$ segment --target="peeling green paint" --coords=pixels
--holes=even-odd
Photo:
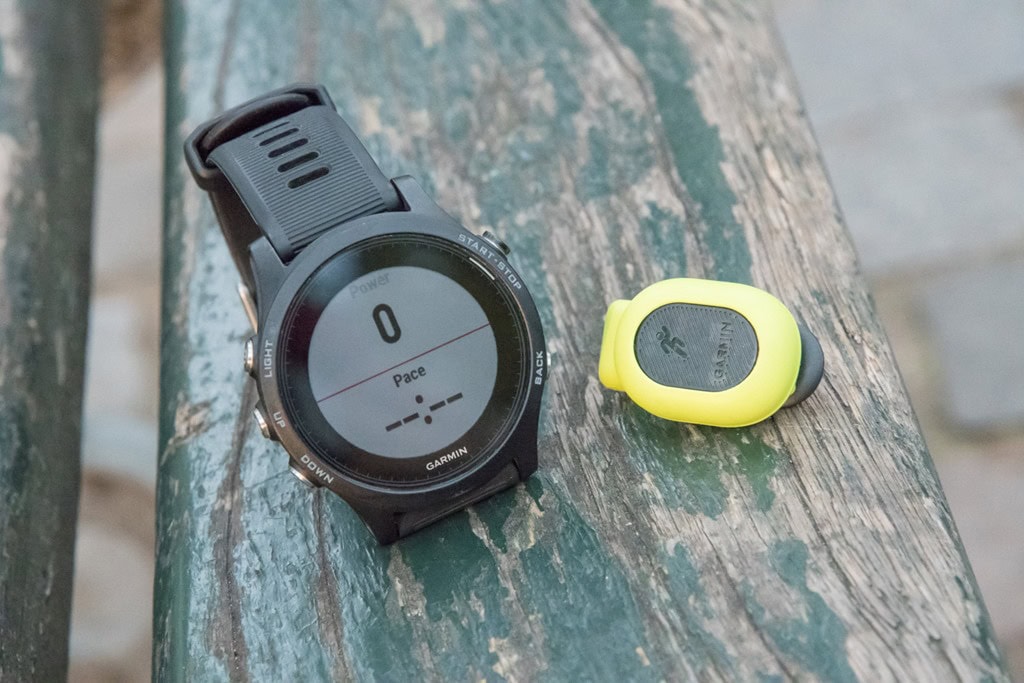
[[[501,553],[508,552],[508,541],[504,527],[509,517],[516,508],[516,496],[510,492],[508,494],[491,497],[484,506],[477,506],[477,513],[487,529],[489,539]]]
[[[782,618],[773,616],[757,601],[755,588],[748,582],[742,583],[741,590],[747,610],[756,626],[765,633],[784,655],[793,659],[802,669],[817,675],[826,680],[844,683],[855,682],[857,678],[849,664],[845,648],[847,634],[845,626],[820,595],[809,588],[807,582],[808,551],[806,545],[798,540],[775,541],[770,550],[769,561],[772,568],[786,585],[795,591],[801,601],[805,616],[801,618]]]
[[[744,477],[750,486],[757,509],[762,512],[770,510],[776,496],[771,483],[784,456],[760,440],[751,428],[730,429],[696,426],[684,426],[651,415],[623,397],[617,397],[622,403],[622,411],[618,417],[624,435],[632,451],[645,454],[644,461],[633,466],[647,467],[667,506],[715,519],[724,511],[730,495],[736,495],[724,484],[724,477],[736,475]],[[708,449],[706,443],[722,440],[735,448],[735,456],[726,449]]]
[[[774,449],[761,441],[749,428],[719,430],[718,435],[737,448],[736,468],[746,478],[754,493],[757,509],[762,512],[769,511],[777,495],[771,487],[771,482],[776,472],[781,455]]]
[[[685,222],[681,216],[652,202],[646,202],[647,215],[642,216],[640,223],[641,234],[648,244],[648,253],[651,259],[658,264],[667,278],[686,276]]]
[[[709,606],[706,593],[701,583],[701,576],[688,551],[681,544],[677,544],[671,553],[665,557],[664,564],[675,601],[678,606],[678,617],[682,619],[687,641],[687,650],[692,658],[691,662],[698,669],[697,674],[714,669],[719,675],[726,673],[738,679],[733,658],[729,655],[727,646],[704,627],[704,623],[714,621],[717,616]]]
[[[625,108],[620,104],[612,102],[608,109],[607,115],[610,120],[591,127],[587,131],[588,160],[581,169],[577,182],[579,197],[585,201],[608,197],[626,187],[632,186],[639,182],[654,164],[654,152],[645,135],[645,123],[636,112]]]
[[[471,128],[470,114],[468,112],[466,107],[457,104],[445,111],[443,115],[444,130],[447,136],[452,142],[457,144],[465,141],[469,136]]]
[[[693,436],[684,426],[651,415],[624,397],[616,397],[621,403],[621,412],[618,418],[625,439],[631,451],[646,454],[642,460],[630,460],[636,467],[647,467],[666,504],[673,508],[682,509],[691,514],[700,514],[715,519],[725,510],[729,492],[722,481],[723,465],[721,457],[709,449],[692,443]]]
[[[462,512],[439,522],[430,534],[414,535],[401,544],[400,551],[422,589],[427,617],[432,624],[429,634],[432,655],[447,679],[453,679],[466,676],[465,663],[476,661],[476,668],[481,671],[490,670],[498,661],[497,657],[488,651],[490,639],[507,637],[510,627],[503,613],[503,605],[508,593],[502,585],[495,558],[471,528],[468,513]],[[380,632],[378,637],[387,638],[386,632]],[[511,496],[511,491],[500,495]]]
[[[714,258],[714,278],[751,283],[751,259],[744,232],[732,213],[737,199],[721,168],[725,158],[717,128],[707,123],[689,83],[693,77],[694,67],[689,51],[673,28],[675,18],[670,11],[651,0],[637,0],[627,3],[616,0],[594,0],[593,4],[610,30],[636,55],[652,85],[664,131],[678,173],[688,191],[699,204],[707,230],[704,237]]]
[[[581,195],[582,199],[592,199],[610,195],[613,189],[609,174],[609,152],[607,142],[596,129],[592,128],[587,133],[589,155],[589,159],[580,172]]]
[[[521,551],[519,558],[524,574],[518,597],[528,606],[528,613],[536,615],[544,629],[544,659],[549,666],[540,679],[545,681],[606,680],[656,681],[663,678],[656,663],[646,667],[637,666],[636,648],[645,646],[643,621],[636,605],[631,598],[629,583],[592,528],[576,511],[571,501],[564,499],[556,487],[546,485],[544,475],[531,478],[528,491],[538,500],[546,493],[554,508],[543,518],[547,528],[541,530],[546,541]],[[580,634],[586,634],[586,647],[581,647]]]
[[[420,649],[409,619],[388,617],[402,613],[396,588],[388,573],[390,555],[402,552],[398,546],[383,548],[377,545],[353,510],[326,490],[317,495],[323,496],[327,515],[322,542],[326,545],[339,594],[335,601],[321,607],[329,610],[336,604],[341,611],[341,621],[344,626],[345,655],[357,680],[396,680],[402,677],[400,673],[423,670],[423,664],[416,659]]]

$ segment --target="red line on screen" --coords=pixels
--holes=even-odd
[[[425,351],[397,364],[383,370],[355,383],[317,400],[317,404],[325,401],[395,369],[410,362],[418,359],[426,355],[490,326],[489,322],[479,327],[457,336],[432,348]]]

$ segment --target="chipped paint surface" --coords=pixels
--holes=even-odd
[[[801,667],[823,680],[851,682],[858,680],[850,666],[845,650],[846,627],[821,596],[807,586],[808,550],[802,542],[781,540],[772,545],[769,564],[782,581],[794,593],[793,600],[800,615],[793,617],[780,617],[769,613],[758,601],[749,585],[740,586],[747,609],[758,626],[785,655]]]
[[[670,6],[660,6],[653,0],[625,3],[608,0],[596,0],[593,4],[610,30],[640,61],[649,80],[675,170],[697,204],[702,218],[710,228],[700,233],[708,243],[708,251],[714,255],[713,276],[719,279],[750,283],[751,260],[744,231],[733,213],[737,195],[721,170],[725,157],[719,131],[707,121],[692,88],[694,68],[690,52],[673,26],[674,15]]]
[[[504,2],[399,0],[377,4],[311,0],[301,12],[270,0],[237,0],[232,4],[179,0],[170,7],[167,244],[162,439],[155,659],[157,672],[170,678],[279,680],[307,676],[366,679],[581,680],[743,679],[790,677],[926,678],[941,672],[931,633],[942,633],[941,655],[963,671],[1002,675],[984,647],[984,611],[943,510],[904,493],[943,500],[863,285],[763,6],[737,2]],[[237,356],[247,327],[235,300],[232,265],[204,196],[191,183],[178,151],[182,136],[214,111],[309,72],[323,82],[387,175],[410,173],[450,212],[477,229],[493,228],[513,247],[512,259],[537,301],[553,358],[541,428],[541,470],[531,480],[388,548],[379,548],[344,502],[322,491],[311,494],[286,473],[284,451],[257,437]],[[804,314],[837,366],[809,402],[756,427],[730,431],[670,424],[603,390],[595,378],[604,305],[663,277],[710,276],[769,284]],[[922,610],[924,585],[939,617]]]

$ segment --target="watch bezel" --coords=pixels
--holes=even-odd
[[[333,229],[311,244],[288,266],[286,275],[261,322],[257,348],[259,358],[257,377],[258,388],[277,438],[293,458],[317,482],[346,497],[371,499],[384,495],[401,501],[389,500],[389,505],[412,509],[437,500],[439,494],[459,495],[491,479],[515,456],[502,450],[525,419],[535,421],[546,372],[546,357],[539,317],[530,295],[516,272],[499,252],[450,218],[407,211],[379,214],[360,218]],[[524,355],[523,380],[519,404],[504,430],[485,452],[467,465],[427,481],[388,484],[355,476],[337,468],[307,443],[289,410],[281,379],[284,366],[282,334],[292,310],[292,303],[325,264],[341,253],[364,241],[397,233],[436,239],[449,244],[453,250],[465,253],[485,268],[508,298],[523,333]]]

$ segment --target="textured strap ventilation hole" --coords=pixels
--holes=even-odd
[[[295,189],[300,187],[327,175],[328,175],[329,171],[328,167],[321,167],[289,181],[287,186],[291,189]]]
[[[284,145],[269,152],[269,158],[275,158],[293,150],[300,148],[308,143],[308,139],[304,138],[300,138]]]
[[[282,164],[278,167],[278,171],[283,173],[291,170],[311,161],[319,157],[319,153],[314,151],[302,155],[286,162]]]
[[[269,127],[265,129],[253,134],[253,138],[259,138],[271,132],[279,129],[290,124],[290,121],[286,120]]]
[[[293,127],[289,129],[272,136],[260,142],[260,146],[266,146],[283,139],[299,131],[297,128]]]

